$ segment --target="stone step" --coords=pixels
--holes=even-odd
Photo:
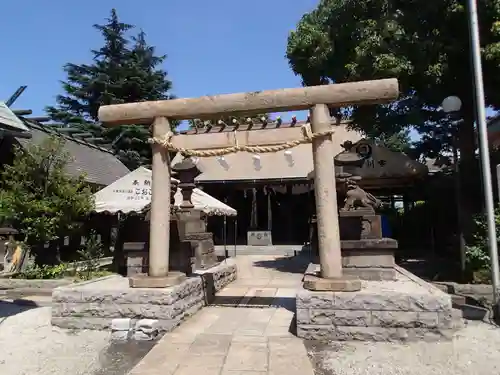
[[[309,249],[305,247],[298,245],[283,246],[279,245],[275,246],[237,246],[235,250],[234,245],[227,245],[225,251],[223,246],[217,245],[213,247],[215,252],[218,256],[224,256],[226,252],[231,257],[245,255],[279,255],[292,256],[302,254],[309,255],[310,253]]]
[[[471,320],[487,321],[490,317],[490,311],[486,308],[478,306],[467,304],[466,303],[460,304],[454,304],[453,305],[455,309],[460,310],[464,319]]]
[[[468,303],[471,299],[471,297],[459,294],[454,294],[450,293],[454,310],[460,311],[462,319],[469,320],[473,320],[486,321],[490,319],[490,311],[486,308]],[[433,285],[446,293],[452,292],[454,290],[449,285],[440,283],[433,283]]]
[[[466,304],[466,297],[461,295],[452,294],[451,297],[453,305],[454,304],[461,305]]]
[[[490,319],[490,311],[486,308],[468,303],[471,300],[467,296],[458,294],[450,294],[452,301],[453,306],[455,311],[460,311],[462,319],[471,320],[475,320],[484,321]],[[432,284],[444,292],[448,292],[449,290],[447,285],[433,283],[435,284]]]

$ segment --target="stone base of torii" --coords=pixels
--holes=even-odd
[[[186,156],[203,157],[242,151],[257,152],[274,152],[302,143],[312,143],[315,174],[314,180],[316,204],[320,266],[320,277],[310,276],[308,280],[308,289],[326,291],[353,291],[361,289],[361,281],[343,276],[333,155],[331,118],[329,107],[342,107],[383,103],[396,99],[398,95],[398,83],[396,79],[377,80],[286,89],[149,102],[121,104],[100,107],[99,118],[107,126],[117,126],[127,124],[137,124],[152,125],[152,196],[150,218],[149,274],[131,280],[131,287],[152,288],[162,288],[174,285],[182,281],[186,275],[169,270],[170,202],[171,169],[169,151],[177,151]],[[206,144],[207,150],[193,150],[186,139],[171,133],[170,120],[214,118],[231,115],[250,115],[256,113],[293,111],[310,109],[310,129],[306,129],[302,139],[277,139],[273,145],[267,139],[260,145],[250,145],[240,142],[236,145],[232,139],[224,135],[212,144]]]

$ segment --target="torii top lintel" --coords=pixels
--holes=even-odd
[[[107,126],[116,126],[128,124],[142,124],[149,125],[158,117],[164,117],[178,120],[213,117],[236,114],[251,114],[259,112],[280,112],[302,110],[306,110],[317,104],[324,104],[334,107],[383,103],[398,99],[399,90],[397,78],[386,79],[294,88],[242,93],[229,94],[191,98],[109,105],[100,107],[98,114],[100,120]]]

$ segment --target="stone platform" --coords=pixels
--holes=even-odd
[[[56,288],[52,294],[52,324],[61,328],[78,329],[111,329],[129,337],[137,331],[141,337],[143,332],[152,333],[165,332],[170,331],[180,324],[184,319],[194,314],[213,299],[216,292],[220,290],[236,279],[237,275],[237,266],[229,262],[224,262],[210,269],[198,272],[177,285],[166,288],[129,288],[129,279],[121,276],[111,276],[70,286]]]
[[[434,341],[441,339],[450,339],[458,328],[463,326],[461,311],[453,309],[451,296],[396,265],[396,279],[391,281],[362,281],[362,290],[355,292],[316,292],[303,289],[297,292],[296,306],[297,336],[306,339],[328,341],[415,341],[419,340]]]

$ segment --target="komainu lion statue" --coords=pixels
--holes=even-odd
[[[368,209],[374,212],[376,208],[382,207],[382,202],[371,194],[360,188],[354,180],[347,179],[346,183],[347,187],[346,197],[344,201],[344,205],[341,211],[352,211],[358,209]]]

